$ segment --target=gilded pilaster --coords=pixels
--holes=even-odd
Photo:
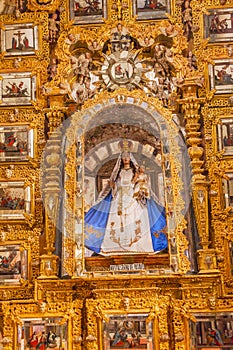
[[[193,174],[192,179],[192,183],[193,203],[196,216],[201,248],[198,252],[199,269],[201,273],[210,272],[209,270],[216,271],[216,262],[215,251],[212,249],[208,249],[210,244],[209,233],[208,201],[208,189],[209,185],[204,172],[204,162],[203,158],[204,154],[204,148],[202,142],[200,117],[200,107],[204,100],[203,98],[198,98],[198,83],[197,85],[198,77],[190,77],[192,78],[187,78],[182,86],[182,99],[179,100],[186,124],[185,126],[186,132],[186,140],[189,147],[188,150]]]

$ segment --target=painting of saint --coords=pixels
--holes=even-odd
[[[24,189],[20,188],[13,188],[8,187],[4,188],[1,188],[0,191],[0,210],[24,210],[25,206],[24,191]]]
[[[216,89],[216,94],[223,93],[231,93],[233,90],[233,59],[229,59],[225,60],[221,59],[219,60],[215,60],[215,64],[213,65],[209,65],[210,84],[210,88],[212,89]]]
[[[109,180],[106,185],[100,193],[96,203],[89,210],[85,216],[85,247],[95,253],[107,256],[114,254],[153,253],[162,251],[167,248],[166,223],[165,209],[151,189],[148,178],[143,167],[139,165],[131,152],[125,151],[119,155]]]
[[[165,18],[167,13],[171,12],[170,11],[170,4],[169,0],[134,0],[134,14],[138,16],[136,17],[139,19],[154,19]]]
[[[0,92],[1,96],[0,97],[2,106],[7,105],[30,105],[35,98],[36,90],[36,77],[33,75],[32,77],[30,72],[20,72],[18,73],[9,73],[5,74],[5,73],[1,74],[2,79],[0,82],[0,87],[1,85]]]
[[[17,9],[22,13],[26,11],[27,9],[26,4],[27,0],[1,0],[0,3],[0,15],[3,14],[5,15],[14,14],[14,13],[16,10]]]
[[[209,9],[208,11],[208,15],[204,15],[204,28],[205,32],[204,34],[205,38],[209,38],[209,42],[225,42],[232,41],[233,27],[233,16],[232,9]]]
[[[130,315],[110,315],[109,322],[104,324],[103,340],[104,346],[104,350],[119,349],[133,349],[131,348],[140,349],[148,349],[153,350],[152,322],[146,322],[147,315],[134,315],[128,314]]]
[[[23,249],[20,245],[2,245],[0,248],[0,283],[10,282],[11,283],[16,283],[22,278],[27,278],[28,271],[27,270],[27,266],[28,260],[27,255],[27,251]]]
[[[20,126],[10,127],[4,126],[6,127],[0,127],[0,161],[20,161],[27,160],[27,157],[32,154],[29,148],[30,148],[32,139],[31,140],[32,133],[29,131],[27,126]]]
[[[19,219],[25,219],[24,215],[25,213],[29,214],[31,211],[31,197],[30,199],[31,190],[29,186],[24,189],[24,181],[11,181],[7,182],[3,181],[0,184],[0,220]],[[12,170],[6,169],[10,172]]]
[[[84,22],[86,21],[90,23],[95,23],[102,22],[104,17],[106,17],[106,0],[71,0],[71,17],[74,17],[76,23]]]

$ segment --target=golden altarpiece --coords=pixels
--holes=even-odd
[[[0,350],[51,349],[59,350],[178,349],[233,349],[233,99],[233,0],[1,0],[0,5],[0,29],[1,41],[0,66]]]

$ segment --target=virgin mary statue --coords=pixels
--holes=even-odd
[[[157,253],[167,248],[167,238],[165,233],[166,223],[165,210],[151,190],[147,176],[144,172],[144,167],[140,167],[131,153],[127,152],[123,152],[119,156],[107,185],[99,195],[97,202],[88,211],[85,216],[85,246],[94,252],[103,255],[131,254],[138,253]]]

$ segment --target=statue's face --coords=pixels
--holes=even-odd
[[[122,155],[122,160],[124,165],[126,165],[130,164],[130,156],[128,152],[124,152]]]

